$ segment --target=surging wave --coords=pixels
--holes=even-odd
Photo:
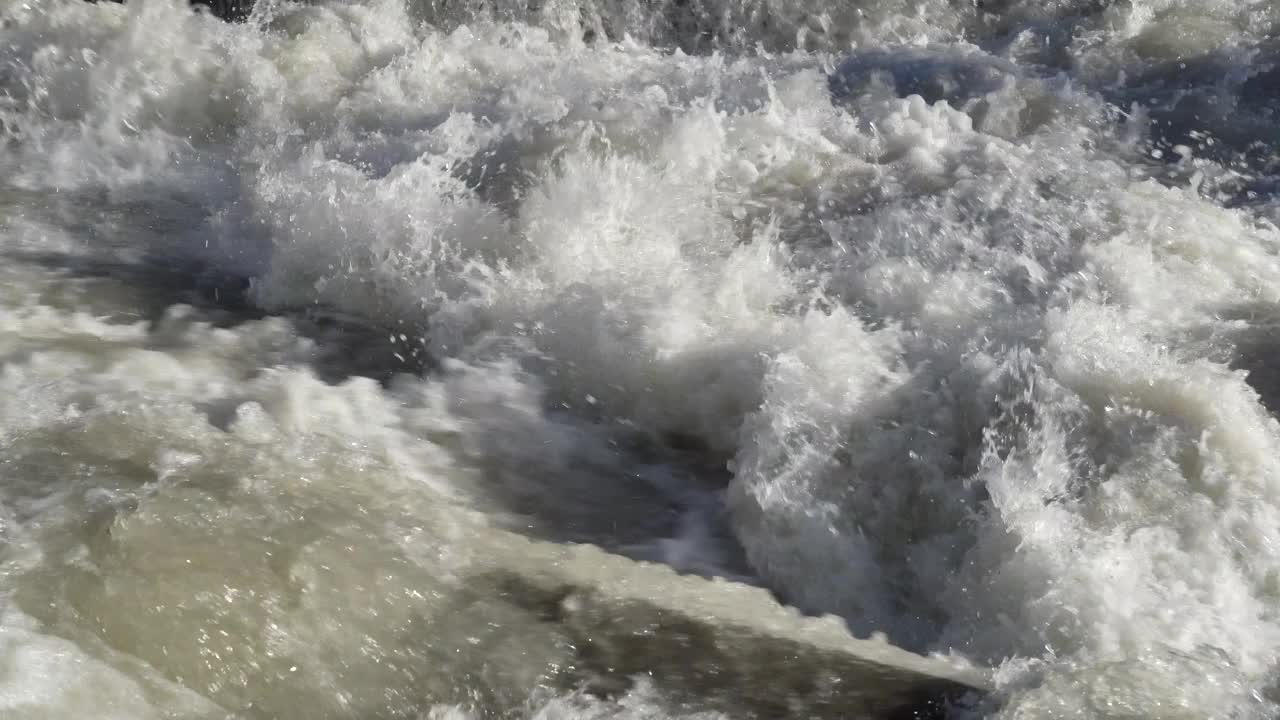
[[[73,459],[97,442],[139,444],[112,461],[158,481],[263,461],[245,446],[304,443],[271,463],[298,486],[251,485],[255,504],[285,514],[318,502],[338,530],[288,539],[294,569],[242,582],[273,598],[293,583],[387,589],[317,577],[344,537],[372,564],[419,558],[389,497],[431,517],[400,475],[472,506],[598,537],[608,508],[645,492],[698,508],[723,505],[753,574],[802,609],[842,614],[859,634],[883,630],[898,644],[1000,666],[1002,694],[988,711],[1010,717],[1266,717],[1280,640],[1277,598],[1280,435],[1270,357],[1280,282],[1276,150],[1277,11],[1272,3],[711,1],[264,3],[246,25],[225,25],[170,1],[110,6],[36,1],[5,6],[0,57],[4,241],[11,282],[3,297],[5,407],[6,472],[24,478],[52,433],[105,426],[109,439],[64,440]],[[121,311],[146,315],[144,299],[60,298],[63,277],[20,270],[43,257],[48,264],[193,266],[265,317],[215,330],[200,324],[121,324]],[[230,669],[261,661],[255,646],[228,660],[166,660],[160,637],[137,636],[137,618],[109,618],[112,594],[86,592],[108,644],[226,706],[239,703]],[[321,383],[321,354],[296,317],[334,313],[365,331],[392,382]],[[643,551],[727,572],[733,550],[714,537],[714,509],[688,516],[682,530],[640,520],[638,534],[684,533]],[[201,544],[169,496],[114,531],[124,545]],[[145,591],[148,576],[179,572],[138,550],[131,566],[99,548],[90,564],[156,608],[177,602]],[[231,543],[278,527],[229,500],[206,528]],[[338,599],[277,639],[321,669],[328,648],[299,644],[307,631],[343,623]],[[56,542],[24,500],[5,500],[30,549]],[[102,365],[84,335],[125,348],[119,363]],[[289,688],[303,695],[338,681],[318,670]],[[167,403],[188,409],[134,427],[119,418],[138,418]],[[415,622],[405,614],[376,634],[386,644]],[[346,693],[388,682],[371,665]],[[208,600],[199,612],[235,616],[237,603]],[[19,576],[36,577],[54,561],[24,558]],[[355,490],[338,479],[351,475],[387,478]],[[336,508],[371,506],[374,517],[346,518]],[[76,309],[105,301],[116,315]]]

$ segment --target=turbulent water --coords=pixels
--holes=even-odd
[[[176,0],[94,4],[63,0],[0,0],[0,717],[11,718],[710,718],[697,701],[644,682],[619,695],[580,691],[556,629],[463,582],[469,536],[489,524],[762,584],[805,612],[841,614],[855,632],[996,669],[997,693],[957,715],[1008,718],[1271,718],[1280,709],[1280,365],[1280,6],[1271,0],[428,0],[262,2],[246,24],[225,24]]]

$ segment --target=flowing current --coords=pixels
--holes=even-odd
[[[66,0],[0,0],[0,716],[7,718],[712,718],[715,712],[646,681],[609,694],[576,687],[558,631],[464,582],[470,536],[491,525],[762,585],[805,612],[840,614],[857,634],[995,669],[997,692],[958,718],[1270,718],[1280,709],[1280,154],[1280,4],[1262,0],[402,0],[261,2],[246,23],[228,25],[177,0],[95,4]]]

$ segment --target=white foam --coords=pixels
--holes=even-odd
[[[475,3],[270,3],[245,25],[225,25],[171,0],[136,0],[125,6],[31,1],[0,9],[1,167],[0,462],[14,478],[2,495],[18,602],[37,622],[23,637],[47,645],[63,616],[28,607],[49,597],[94,608],[90,631],[233,711],[310,705],[316,714],[439,706],[438,714],[467,711],[458,687],[409,646],[444,601],[460,532],[445,520],[463,507],[546,533],[602,535],[610,509],[646,496],[701,508],[717,501],[716,465],[730,468],[730,520],[756,573],[793,604],[844,614],[858,632],[884,631],[897,643],[1000,665],[1009,718],[1133,711],[1167,717],[1257,712],[1280,647],[1275,561],[1280,445],[1266,365],[1280,276],[1275,197],[1227,210],[1235,186],[1264,187],[1266,167],[1220,149],[1260,141],[1270,106],[1240,89],[1261,71],[1277,10],[1268,2],[995,3],[763,1]],[[731,571],[698,512],[640,519],[618,544],[699,571]],[[484,674],[480,652],[455,674],[502,702],[522,702],[540,660],[557,657],[557,639],[525,627],[531,655]],[[246,278],[248,304],[290,318],[255,319],[186,306],[201,281],[235,293]],[[426,377],[324,380],[336,354],[347,371],[365,354],[403,372],[430,356]],[[166,636],[200,626],[271,638],[226,649],[201,641],[166,656]],[[300,311],[341,318],[387,345],[338,345]],[[545,717],[604,715],[595,700],[560,697],[538,711]],[[157,712],[129,683],[101,671],[130,713]],[[104,582],[57,590],[40,579],[86,569]],[[225,547],[257,557],[275,543],[288,560],[230,563]],[[68,678],[79,661],[41,650],[51,672]],[[671,711],[642,697],[627,711],[644,718]],[[411,612],[379,598],[426,591]],[[1205,115],[1190,102],[1212,95],[1231,107]],[[374,657],[347,676],[333,657]],[[249,595],[218,595],[220,573]]]

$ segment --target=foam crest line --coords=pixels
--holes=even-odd
[[[718,578],[681,575],[666,565],[629,560],[588,545],[561,545],[533,541],[506,532],[485,530],[473,535],[474,550],[483,560],[467,570],[470,585],[495,586],[505,598],[567,628],[584,669],[599,682],[649,674],[663,690],[688,693],[728,712],[787,713],[819,718],[857,717],[912,717],[960,699],[972,702],[992,688],[991,674],[961,661],[919,656],[892,646],[882,636],[863,639],[852,637],[843,621],[835,616],[807,617],[778,604],[766,590]]]

